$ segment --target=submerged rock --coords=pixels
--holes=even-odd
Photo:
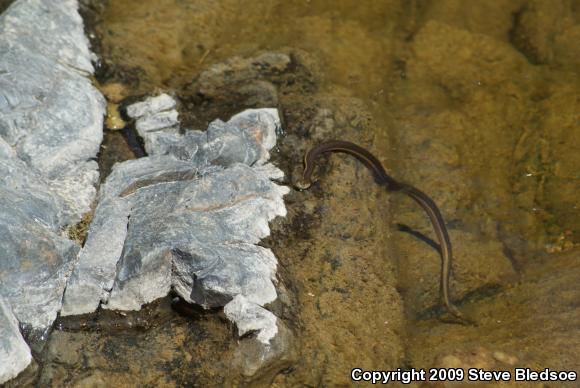
[[[75,263],[79,247],[61,234],[64,227],[80,220],[83,213],[89,211],[96,192],[94,185],[98,177],[97,165],[94,159],[101,143],[104,101],[87,76],[93,73],[92,60],[76,1],[17,0],[0,17],[0,186],[0,321],[0,383],[14,377],[31,362],[30,352],[17,327],[25,327],[33,333],[44,333],[50,328],[60,309],[65,285]]]
[[[275,144],[280,123],[276,109],[248,110],[234,116],[228,122],[214,121],[205,132],[195,131],[180,135],[174,101],[166,94],[127,107],[128,114],[137,118],[136,127],[144,139],[149,156],[117,164],[100,190],[99,201],[86,243],[65,294],[62,315],[74,315],[92,312],[99,308],[122,310],[139,310],[141,306],[166,295],[173,290],[186,301],[210,308],[226,306],[226,315],[237,324],[241,335],[250,330],[259,332],[257,338],[265,347],[277,333],[277,318],[261,306],[276,300],[276,259],[271,250],[255,245],[269,234],[268,220],[287,214],[282,197],[290,190],[272,181],[283,177],[283,172],[267,162],[270,150]]]
[[[293,336],[282,320],[277,319],[275,315],[256,304],[249,301],[239,294],[229,303],[225,306],[224,311],[229,320],[236,323],[239,336],[250,337],[240,342],[234,353],[232,363],[240,372],[240,376],[233,377],[229,384],[236,386],[251,382],[258,385],[269,385],[271,376],[267,372],[276,372],[292,365],[296,360],[295,349],[293,345]],[[252,336],[253,332],[258,334]]]
[[[291,60],[290,56],[284,53],[272,52],[267,52],[255,57],[249,58],[237,57],[233,57],[222,63],[215,64],[202,73],[197,81],[198,93],[207,98],[220,98],[224,91],[230,93],[236,89],[242,95],[251,95],[256,96],[255,91],[259,91],[263,98],[271,99],[271,102],[277,102],[278,98],[275,89],[271,83],[265,82],[261,79],[270,75],[280,74],[288,69],[291,65]],[[236,88],[232,87],[235,84]]]

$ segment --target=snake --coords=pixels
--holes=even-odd
[[[306,190],[313,184],[312,176],[317,158],[322,154],[336,152],[352,155],[370,170],[376,183],[390,192],[399,192],[405,194],[415,201],[425,212],[430,220],[439,243],[441,259],[440,282],[440,297],[448,312],[455,317],[463,321],[467,320],[450,299],[450,277],[453,257],[451,243],[444,219],[437,205],[428,195],[409,184],[400,182],[388,175],[380,161],[370,152],[364,148],[351,142],[338,140],[325,141],[310,149],[304,156],[304,168],[302,178],[294,184],[300,190]]]

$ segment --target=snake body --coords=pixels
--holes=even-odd
[[[441,264],[440,292],[442,301],[450,313],[461,320],[465,320],[460,312],[451,302],[449,289],[452,258],[452,250],[449,235],[443,218],[439,209],[433,200],[420,190],[408,184],[399,182],[388,175],[379,160],[367,150],[353,143],[339,140],[333,140],[324,142],[309,150],[304,157],[304,170],[302,180],[295,185],[300,189],[308,189],[312,183],[312,176],[314,169],[314,163],[321,154],[332,152],[346,153],[352,155],[365,165],[371,172],[376,183],[385,187],[387,191],[404,193],[415,201],[426,213],[432,224],[440,246]]]

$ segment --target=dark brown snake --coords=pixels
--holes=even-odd
[[[351,142],[335,140],[324,142],[309,150],[304,157],[304,169],[302,181],[296,183],[296,187],[302,190],[309,188],[312,183],[312,174],[314,170],[314,161],[322,154],[332,152],[346,153],[355,157],[367,167],[372,173],[375,181],[378,185],[383,186],[390,192],[401,192],[412,198],[427,214],[432,224],[440,246],[441,262],[441,271],[440,290],[442,300],[448,311],[454,316],[464,322],[468,321],[450,301],[449,284],[452,260],[452,248],[445,222],[435,202],[424,193],[411,185],[399,182],[388,175],[379,160],[367,150]]]

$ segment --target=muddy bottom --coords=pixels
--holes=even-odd
[[[323,155],[316,170],[317,181],[309,191],[294,191],[286,197],[288,216],[271,223],[272,235],[262,243],[273,249],[279,260],[280,302],[270,307],[296,335],[298,352],[290,367],[268,371],[257,380],[231,379],[239,371],[230,367],[236,342],[235,331],[218,312],[177,312],[168,298],[147,307],[145,312],[122,317],[93,315],[56,327],[30,380],[44,386],[158,385],[169,386],[216,386],[234,384],[289,386],[349,386],[352,369],[385,370],[439,367],[496,370],[531,369],[580,370],[580,266],[578,201],[580,153],[578,51],[580,8],[567,1],[501,1],[483,3],[392,1],[362,3],[358,1],[244,2],[232,1],[88,1],[83,10],[100,62],[98,80],[116,119],[115,109],[141,96],[166,91],[179,97],[181,122],[189,129],[204,129],[214,118],[226,119],[245,108],[278,107],[285,129],[273,161],[285,171],[288,184],[300,177],[304,152],[327,139],[347,139],[370,149],[394,177],[418,187],[439,204],[455,251],[451,287],[453,301],[476,325],[454,324],[439,303],[440,259],[432,226],[420,206],[399,193],[390,193],[375,184],[369,171],[351,156]],[[114,162],[140,156],[139,144],[131,137],[130,124],[123,134],[114,128],[120,123],[111,118],[99,160],[104,178]],[[287,66],[259,67],[262,54],[281,53],[292,59]],[[574,386],[578,383],[512,382],[501,386]],[[463,386],[464,382],[421,383],[426,386]]]

